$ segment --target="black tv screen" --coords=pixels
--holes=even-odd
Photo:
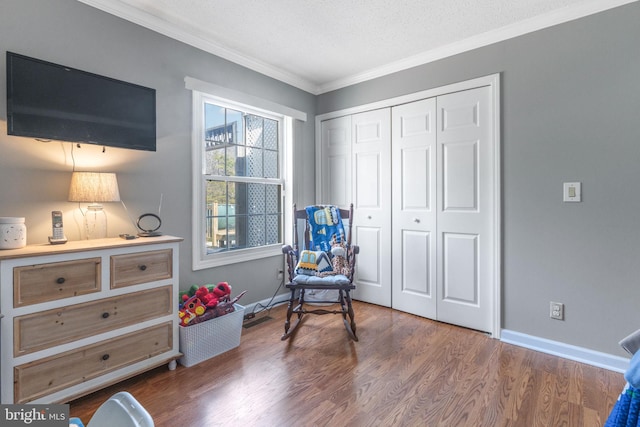
[[[156,151],[156,113],[155,90],[149,88],[13,53],[7,51],[7,134],[41,139],[88,143],[100,145],[152,151]]]

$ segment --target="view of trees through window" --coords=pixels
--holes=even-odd
[[[282,239],[281,227],[282,221],[281,197],[282,193],[282,183],[280,179],[279,122],[278,120],[205,102],[204,153],[204,171],[206,183],[206,236],[207,252],[215,252],[256,247],[280,243]]]

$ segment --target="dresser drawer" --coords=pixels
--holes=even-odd
[[[173,257],[173,253],[171,249],[162,250],[129,254],[117,255],[111,256],[111,288],[118,288],[170,278],[173,276],[172,265]]]
[[[118,328],[148,320],[172,314],[173,310],[172,299],[172,286],[168,285],[160,288],[113,297],[22,316],[14,318],[14,357],[84,338]]]
[[[26,403],[48,394],[61,390],[124,367],[172,350],[172,322],[167,322],[147,329],[95,344],[15,367],[14,372],[14,403]]]
[[[13,272],[14,282],[14,307],[18,307],[71,297],[100,291],[101,283],[101,257],[77,260],[19,267],[15,267]]]

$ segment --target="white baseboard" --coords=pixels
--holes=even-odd
[[[629,365],[630,359],[596,351],[589,349],[525,334],[519,332],[503,329],[501,332],[501,341],[511,344],[523,347],[579,362],[614,371],[623,373],[628,369]]]

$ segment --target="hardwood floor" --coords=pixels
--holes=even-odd
[[[480,333],[369,304],[354,302],[360,342],[350,341],[338,315],[308,316],[292,339],[280,342],[285,314],[284,306],[274,308],[269,315],[272,319],[243,330],[240,347],[189,368],[179,366],[175,371],[159,368],[72,402],[70,408],[71,416],[80,417],[86,424],[99,405],[117,391],[128,390],[148,410],[158,427],[233,426],[581,426],[602,426],[625,383],[621,374],[506,344]]]

